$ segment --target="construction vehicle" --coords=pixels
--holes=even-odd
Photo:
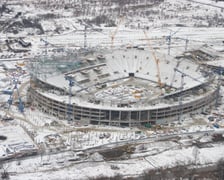
[[[213,125],[215,128],[219,128],[219,124],[217,123],[213,123]]]

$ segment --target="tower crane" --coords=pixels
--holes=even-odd
[[[40,38],[40,42],[41,41],[44,43],[45,47],[45,56],[47,56],[47,47],[50,43],[47,41],[47,37],[46,36],[46,40],[42,38]]]
[[[147,43],[149,48],[152,52],[153,58],[156,64],[157,72],[157,82],[160,88],[164,87],[163,86],[163,84],[161,82],[160,71],[159,64],[159,60],[156,56],[154,50],[151,46],[149,38],[146,32],[144,31],[143,31],[145,36],[148,43]]]
[[[183,91],[184,89],[184,77],[188,77],[191,78],[191,79],[201,83],[205,83],[201,81],[197,78],[192,77],[191,75],[187,74],[176,68],[174,68],[174,71],[180,73],[181,75],[181,82],[180,91]],[[217,93],[215,97],[214,97],[216,100],[216,107],[218,104],[220,89],[220,80],[219,78],[217,89]],[[183,113],[182,105],[183,99],[182,95],[180,95],[179,102],[180,108],[181,106],[181,111],[180,111],[178,119],[181,120],[181,117]]]
[[[195,78],[188,74],[187,74],[176,68],[174,68],[175,73],[177,72],[181,74],[181,81],[180,92],[183,91],[184,87],[184,77],[186,77],[186,76],[192,79],[201,83],[203,83],[203,82]],[[180,95],[179,100],[179,104],[181,111],[179,112],[178,119],[180,122],[183,112],[182,106],[183,104],[183,98],[181,94]]]
[[[68,110],[67,114],[68,122],[72,120],[73,119],[72,114],[72,106],[71,102],[72,92],[72,87],[74,86],[75,82],[73,77],[71,76],[67,76],[66,74],[65,79],[66,80],[70,81],[69,82],[69,97],[68,106]]]
[[[80,20],[80,24],[84,26],[84,30],[80,30],[84,32],[84,41],[83,48],[86,49],[87,47],[87,29],[90,28],[92,29],[93,28],[82,20]]]
[[[180,92],[182,92],[184,88],[184,77],[187,76],[192,77],[188,75],[180,70],[176,68],[174,68],[174,73],[178,72],[179,73],[181,74],[181,79]],[[183,107],[182,109],[183,101],[183,97],[180,93],[180,96],[178,100],[179,100],[180,111],[178,116],[178,120],[180,123],[181,119],[183,112]]]
[[[114,30],[111,34],[111,50],[113,48],[114,42],[115,37],[118,31],[119,27],[122,22],[124,18],[125,17],[121,17],[119,20],[119,21],[115,30],[115,32]]]
[[[84,46],[83,44],[84,47],[82,48],[87,49],[87,30],[95,31],[98,32],[103,33],[101,31],[103,30],[99,28],[95,28],[90,24],[86,23],[85,20],[79,20],[80,24],[84,26],[84,30],[75,30],[78,31],[83,31],[84,33]]]
[[[221,66],[220,67],[220,71],[218,79],[218,87],[217,87],[218,89],[218,93],[216,99],[216,107],[217,107],[219,103],[218,104],[219,99],[220,89],[222,82],[223,70]]]
[[[179,123],[181,120],[181,119],[183,112],[183,97],[180,93],[179,101],[179,105],[181,110],[178,117]],[[184,87],[184,80],[185,74],[181,74],[181,82],[180,91],[183,91]]]
[[[171,47],[171,42],[172,36],[173,36],[182,28],[179,28],[179,29],[171,34],[171,30],[170,29],[170,33],[167,37],[166,35],[166,40],[168,43],[168,55],[170,55],[170,47],[171,49],[170,45]]]
[[[17,94],[19,101],[18,108],[21,113],[25,112],[24,111],[24,106],[21,98],[20,95],[17,84],[18,84],[18,80],[14,78],[13,81],[14,86],[12,92],[11,94],[10,92],[10,96],[8,100],[8,105],[9,103],[8,110],[9,110],[13,102],[14,89],[15,90],[16,89]]]

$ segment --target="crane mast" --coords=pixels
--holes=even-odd
[[[170,33],[166,38],[166,39],[168,42],[168,55],[170,55],[171,43],[172,36],[173,36],[182,28],[179,28],[179,29],[171,34],[171,30],[170,29]]]
[[[68,105],[68,109],[67,114],[68,122],[69,122],[73,119],[72,114],[72,105],[71,101],[72,93],[72,87],[73,87],[75,82],[74,81],[73,77],[69,76],[65,76],[65,80],[68,80],[69,82],[69,94]]]

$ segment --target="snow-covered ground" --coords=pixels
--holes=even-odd
[[[0,135],[6,138],[5,140],[0,140],[0,159],[10,158],[18,155],[29,154],[29,153],[32,154],[32,152],[36,152],[37,151],[37,147],[36,146],[27,134],[21,127],[17,126],[2,126],[4,127],[0,127]]]
[[[199,148],[195,146],[185,146],[179,143],[168,141],[164,142],[151,143],[139,148],[132,156],[131,158],[127,160],[107,161],[103,160],[102,155],[96,154],[90,155],[86,160],[81,162],[79,156],[75,153],[62,153],[59,155],[47,155],[25,160],[18,165],[14,162],[9,164],[10,170],[8,171],[12,174],[11,179],[20,179],[24,178],[31,179],[85,179],[96,177],[103,175],[109,177],[114,176],[118,173],[125,176],[134,177],[140,175],[145,171],[157,168],[165,168],[172,167],[176,165],[188,165],[194,167],[213,165],[216,162],[223,157],[223,153],[224,149],[223,144],[217,144],[210,147]],[[71,162],[72,157],[75,161]],[[112,168],[115,165],[116,169]],[[54,167],[53,171],[50,170]]]
[[[212,142],[212,133],[223,133],[224,123],[223,119],[224,109],[223,105],[209,112],[184,119],[181,125],[177,122],[164,126],[151,129],[107,127],[89,125],[85,126],[78,124],[70,124],[65,120],[58,119],[43,113],[33,107],[26,107],[22,115],[14,104],[9,109],[7,101],[11,98],[10,92],[14,91],[13,102],[18,102],[18,95],[14,80],[18,80],[17,87],[23,101],[26,101],[26,93],[29,83],[28,65],[31,58],[43,54],[48,50],[48,55],[60,55],[66,52],[56,52],[52,49],[63,48],[70,51],[84,46],[84,25],[80,24],[79,17],[72,17],[73,13],[60,8],[54,11],[64,17],[56,18],[52,21],[43,18],[40,22],[46,33],[38,36],[36,30],[27,28],[17,34],[0,32],[0,60],[0,102],[1,106],[0,113],[1,117],[11,117],[15,120],[5,121],[0,121],[0,135],[7,137],[7,140],[0,140],[0,159],[10,155],[15,155],[26,148],[30,150],[38,150],[38,155],[20,159],[14,159],[3,165],[10,175],[10,179],[20,180],[25,179],[87,179],[99,176],[114,176],[118,174],[126,176],[135,177],[150,169],[180,165],[200,166],[213,165],[218,161],[223,158],[224,146],[223,142]],[[161,4],[151,10],[160,12],[152,19],[140,14],[125,17],[117,27],[105,27],[103,23],[99,28],[103,31],[87,31],[86,43],[88,47],[118,48],[122,46],[148,46],[143,30],[148,34],[152,47],[166,56],[168,52],[166,37],[172,34],[170,56],[178,56],[185,50],[187,41],[187,51],[205,45],[217,49],[222,56],[224,48],[223,43],[224,38],[222,21],[223,17],[224,2],[217,2],[209,0],[181,1],[174,0],[170,1],[166,0]],[[129,158],[108,161],[98,152],[99,148],[105,148],[132,143],[135,148]],[[27,53],[18,53],[8,52],[3,40],[14,37],[26,36],[25,40],[33,44]],[[25,5],[23,5],[24,17],[35,17],[39,14],[51,13],[52,11]],[[21,7],[15,5],[13,14],[3,14],[3,18],[7,19],[19,12]],[[209,145],[199,148],[196,142]],[[55,33],[55,28],[59,28],[60,33]],[[177,28],[176,23],[185,25]],[[172,139],[160,141],[167,137]],[[48,41],[47,45],[41,38]],[[112,44],[112,34],[115,35]],[[219,128],[213,126],[218,123]],[[118,17],[115,22],[120,22]],[[215,28],[214,22],[218,23]]]

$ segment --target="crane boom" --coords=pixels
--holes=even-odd
[[[150,42],[149,38],[146,32],[144,31],[143,31],[145,36],[148,43],[147,43],[149,48],[152,52],[153,57],[156,64],[157,72],[157,82],[160,88],[161,87],[162,87],[161,79],[160,75],[159,60],[156,56],[154,50],[151,45]]]
[[[186,76],[192,79],[193,80],[198,81],[196,82],[204,83],[201,81],[197,78],[192,77],[191,75],[187,74],[176,68],[174,68],[174,71],[178,72],[184,76]]]
[[[114,40],[115,36],[117,33],[120,25],[124,18],[125,17],[121,17],[114,32],[111,33],[111,48],[113,48]]]

